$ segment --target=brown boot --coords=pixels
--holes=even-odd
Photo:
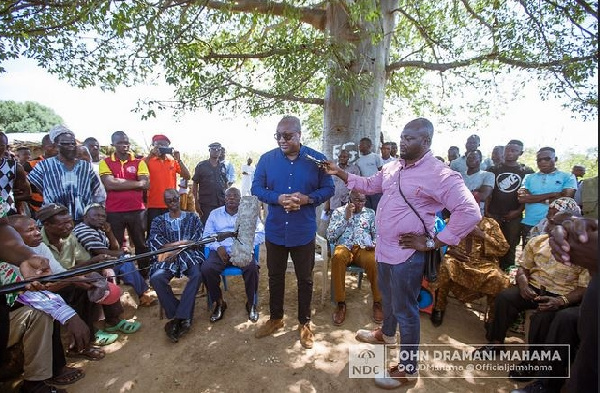
[[[373,305],[373,314],[372,318],[375,323],[381,324],[383,321],[384,317],[381,302],[374,302]]]
[[[314,335],[310,327],[310,322],[306,322],[308,323],[302,324],[299,326],[300,338],[300,342],[303,347],[307,349],[311,349],[313,347],[314,341]]]
[[[265,337],[271,335],[284,326],[283,319],[270,319],[267,321],[256,330],[255,335],[256,338],[260,338]]]
[[[338,302],[337,308],[335,312],[334,312],[332,316],[333,324],[337,326],[338,326],[342,325],[345,320],[346,312],[346,306],[345,302]]]

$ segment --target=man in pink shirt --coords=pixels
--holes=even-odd
[[[378,265],[378,285],[382,295],[384,318],[382,327],[372,332],[360,331],[356,339],[373,343],[394,343],[398,326],[401,334],[400,363],[389,371],[384,378],[375,378],[375,384],[379,387],[391,389],[416,381],[418,377],[416,361],[420,339],[420,321],[418,300],[423,274],[425,251],[445,245],[457,245],[461,239],[473,230],[481,218],[479,207],[472,194],[466,187],[459,173],[453,171],[435,157],[430,150],[434,130],[431,121],[419,117],[405,125],[400,137],[400,159],[386,165],[374,175],[366,178],[346,173],[338,168],[332,160],[327,162],[327,173],[338,176],[347,183],[348,188],[368,194],[383,193],[378,209],[385,214],[379,214],[375,217],[377,233],[375,255]],[[439,234],[434,231],[435,214],[445,208],[451,212],[453,218]],[[421,218],[428,229],[426,235]],[[415,213],[408,203],[414,207]]]

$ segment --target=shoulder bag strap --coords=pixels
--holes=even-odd
[[[425,223],[417,211],[407,199],[404,194],[401,188],[400,183],[400,173],[402,169],[398,172],[398,183],[399,191],[402,197],[406,203],[416,215],[418,217],[422,224],[426,235],[431,237],[432,238],[428,231]]]

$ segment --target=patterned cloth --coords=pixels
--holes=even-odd
[[[508,251],[509,246],[503,235],[497,222],[493,218],[484,217],[477,226],[483,231],[486,237],[482,239],[471,234],[467,235],[457,246],[452,246],[451,249],[457,249],[469,256],[469,261],[463,263],[446,252],[435,285],[438,289],[438,293],[435,306],[435,310],[445,310],[447,303],[447,297],[450,291],[462,302],[469,302],[487,295],[487,303],[490,308],[487,320],[493,319],[493,306],[495,296],[510,285],[509,276],[499,268],[499,258]]]
[[[89,252],[92,253],[93,250],[104,249],[110,249],[110,242],[104,231],[90,227],[90,226],[84,223],[79,223],[73,228],[73,233],[82,246]]]
[[[353,213],[348,221],[345,217],[345,211],[346,207],[343,206],[336,209],[333,213],[327,231],[327,239],[332,243],[336,245],[343,245],[350,250],[356,245],[362,248],[369,246],[375,246],[376,233],[375,222],[375,213],[372,209],[364,207],[359,213]]]
[[[54,203],[61,204],[67,207],[74,220],[78,222],[82,220],[84,207],[94,202],[104,202],[104,200],[99,200],[97,196],[100,191],[101,183],[90,163],[84,160],[77,160],[73,170],[68,170],[60,160],[56,157],[52,157],[39,162],[29,174],[29,180],[37,189],[42,191],[44,204]]]
[[[198,241],[202,238],[203,228],[202,223],[197,214],[182,211],[180,217],[174,219],[170,217],[168,212],[155,218],[152,222],[148,239],[148,245],[151,251],[155,251],[160,249],[167,244],[183,240]],[[162,269],[166,269],[172,271],[175,277],[180,277],[188,270],[190,266],[201,264],[204,260],[204,253],[202,247],[190,247],[177,254],[175,258],[168,258],[159,262],[156,256],[153,257],[153,264],[151,265],[150,276],[157,270]]]
[[[589,272],[585,269],[576,265],[568,266],[562,263],[556,261],[551,252],[551,248],[549,244],[549,234],[543,234],[529,240],[524,249],[519,264],[523,268],[529,270],[529,284],[538,289],[544,286],[548,292],[558,295],[566,295],[578,287],[587,287],[590,280]]]
[[[10,159],[2,158],[0,161],[0,195],[8,205],[10,209],[8,214],[16,214],[17,212],[16,204],[14,196],[14,184],[16,177],[16,173],[17,163],[15,159]]]

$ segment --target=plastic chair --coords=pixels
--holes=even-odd
[[[365,271],[362,267],[352,264],[351,264],[346,267],[346,273],[357,274],[358,276],[358,284],[357,282],[358,289],[361,289],[362,285],[363,276]],[[334,297],[334,293],[333,280],[331,280],[330,285],[330,298],[332,303],[335,303]],[[335,248],[335,244],[330,244],[329,249],[330,255],[333,256]]]
[[[327,240],[323,237],[318,234],[315,234],[315,263],[313,272],[321,270],[321,305],[323,305],[325,301],[327,287],[328,273],[328,264],[329,260]],[[292,273],[295,271],[293,262],[290,255],[288,258],[287,265],[286,273]]]
[[[238,276],[242,276],[243,272],[241,268],[236,266],[230,265],[225,268],[221,274],[221,278],[223,283],[223,287],[224,291],[228,291],[227,277]],[[257,264],[259,260],[259,253],[260,245],[255,245],[254,250],[254,257]],[[207,294],[207,300],[209,310],[212,305],[212,300],[209,294]],[[205,258],[209,258],[208,257],[210,250],[206,245],[204,250]],[[258,289],[255,295],[255,302],[258,303]]]

